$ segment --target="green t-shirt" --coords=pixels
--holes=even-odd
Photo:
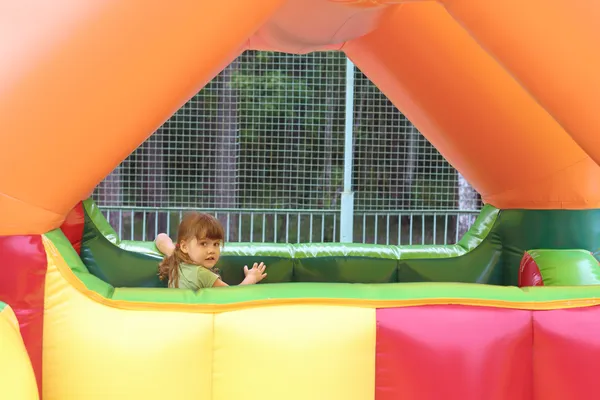
[[[210,270],[204,267],[196,265],[182,263],[179,267],[179,288],[197,290],[203,288],[211,288],[215,282],[219,277],[219,276]]]

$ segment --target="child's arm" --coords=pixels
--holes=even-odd
[[[161,253],[167,255],[165,256],[169,256],[174,253],[175,247],[175,245],[171,239],[168,235],[164,233],[160,233],[156,238],[155,240],[155,244],[157,248]]]
[[[263,272],[265,271],[266,267],[262,261],[259,266],[256,262],[249,271],[247,266],[244,266],[244,270],[245,278],[239,285],[245,285],[256,284],[267,276],[267,274]],[[213,287],[224,287],[229,285],[221,280],[222,279],[218,279],[214,282]]]
[[[245,278],[240,284],[241,285],[255,284],[259,282],[267,276],[265,272],[266,266],[262,261],[260,264],[254,263],[253,267],[249,271],[247,266],[244,266],[244,270]]]

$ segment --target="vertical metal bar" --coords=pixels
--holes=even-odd
[[[321,240],[319,241],[324,242],[325,240],[325,213],[324,213],[320,216],[322,217],[321,222]]]
[[[130,233],[130,240],[134,240],[134,227],[135,217],[134,210],[131,210],[131,216]]]
[[[229,211],[228,213],[227,211],[226,222],[227,226],[226,227],[226,236],[228,242],[230,239],[230,221],[231,211]]]
[[[398,215],[398,245],[401,245],[402,229],[402,215],[400,212]]]
[[[289,243],[289,213],[286,213],[286,221],[285,225],[286,237],[285,235],[286,239],[285,242],[288,243]]]
[[[243,216],[242,212],[239,213],[238,224],[238,242],[241,242],[242,240],[242,220]]]
[[[171,212],[167,212],[167,230],[166,234],[170,236],[171,220]]]
[[[219,218],[219,214],[218,211],[215,211],[214,216],[217,220]]]
[[[119,232],[119,238],[123,238],[124,234],[123,229],[123,211],[121,210],[119,210],[119,228],[118,226]]]
[[[365,243],[366,243],[366,213],[364,213],[363,216],[363,229],[362,242]]]
[[[278,227],[277,218],[278,214],[276,212],[274,215],[274,243],[277,243],[277,231]]]
[[[354,65],[347,57],[346,64],[346,86],[345,109],[345,133],[344,156],[344,185],[343,192],[341,196],[341,212],[340,241],[348,243],[353,241],[354,198],[352,190],[352,176],[353,154],[353,139],[354,95]]]
[[[352,241],[353,224],[354,202],[354,193],[342,193],[341,199],[340,228],[340,241],[343,243],[351,243]]]
[[[337,217],[337,213],[334,213],[333,216],[333,240],[335,243],[336,239],[336,231]]]
[[[410,221],[409,228],[409,245],[412,245],[413,243],[413,222],[414,214],[411,213],[410,216],[409,223]]]
[[[434,213],[433,216],[433,243],[431,244],[435,245],[436,244],[437,230],[437,214]]]
[[[301,215],[299,212],[297,215],[297,243],[300,243],[301,229]]]
[[[455,232],[455,244],[458,243],[459,239],[459,215],[457,212],[455,220],[456,221]]]
[[[177,227],[177,231],[183,217],[183,212],[181,209],[178,214]],[[173,238],[174,241],[178,239],[174,238]]]
[[[447,239],[448,233],[448,215],[446,212],[445,216],[444,237],[444,245],[447,245],[448,243]]]
[[[142,241],[145,241],[146,239],[146,210],[144,210],[143,213],[143,219],[142,236]]]
[[[387,217],[386,224],[386,245],[389,245],[390,239],[390,215],[388,212],[386,219]]]
[[[266,213],[263,213],[262,224],[262,240],[263,244],[265,242],[266,226]]]
[[[313,229],[313,217],[314,215],[311,211],[309,218],[309,243],[312,243]]]
[[[250,240],[251,244],[253,242],[253,238],[254,222],[254,214],[252,211],[250,214]]]
[[[373,215],[374,219],[374,244],[377,244],[378,242],[378,215],[376,214]]]
[[[422,217],[422,239],[421,244],[424,245],[425,243],[425,215],[423,212]]]

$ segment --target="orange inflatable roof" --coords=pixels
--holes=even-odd
[[[342,50],[368,76],[482,195],[485,201],[499,208],[597,208],[600,203],[600,113],[595,112],[600,99],[600,5],[599,1],[539,0],[470,1],[328,0],[238,0],[218,1],[174,0],[167,2],[87,0],[79,2],[56,0],[52,2],[16,1],[0,12],[0,148],[0,235],[42,233],[59,226],[66,213],[167,119],[246,48],[297,53],[325,50]]]

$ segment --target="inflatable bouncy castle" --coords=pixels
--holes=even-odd
[[[415,0],[312,0],[32,1],[11,2],[0,12],[0,301],[0,398],[13,400],[30,399],[339,399],[350,400],[432,399],[597,399],[595,376],[600,364],[600,276],[597,257],[600,241],[600,32],[600,3],[590,0],[419,1]],[[472,228],[457,245],[397,246],[351,244],[226,244],[220,265],[226,282],[239,283],[242,265],[261,260],[269,266],[265,284],[194,291],[165,288],[155,274],[160,256],[151,242],[124,241],[119,238],[89,197],[95,186],[167,119],[243,51],[250,49],[286,52],[342,51],[375,83],[482,196],[485,205]]]
[[[0,302],[0,393],[3,399],[34,399],[38,398],[38,393],[32,366],[30,361],[21,336],[17,319],[12,309],[6,303]]]

